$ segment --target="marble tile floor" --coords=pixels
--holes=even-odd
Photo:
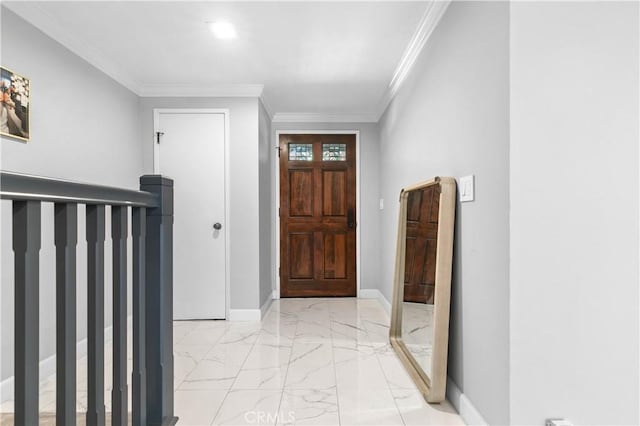
[[[233,425],[464,425],[462,420],[448,402],[431,405],[426,403],[406,372],[388,342],[388,316],[376,300],[347,298],[327,299],[276,299],[262,322],[192,321],[174,322],[175,385],[175,410],[180,426]],[[51,378],[41,384],[41,411],[55,411],[55,379]],[[86,363],[78,362],[78,412],[86,406]],[[0,408],[2,412],[12,411],[11,403],[4,403]],[[110,364],[107,358],[105,377],[110,375]],[[111,388],[108,376],[105,381],[106,389]],[[105,401],[109,411],[109,401]]]

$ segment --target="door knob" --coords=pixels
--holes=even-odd
[[[219,223],[215,223],[213,226],[214,229],[216,230],[220,230],[222,227],[223,226]]]

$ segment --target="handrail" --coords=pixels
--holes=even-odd
[[[56,294],[56,425],[75,426],[78,414],[76,410],[77,382],[76,370],[77,346],[76,267],[78,239],[78,204],[84,204],[87,269],[87,355],[88,359],[86,425],[91,426],[104,426],[106,417],[104,383],[105,258],[106,224],[111,222],[112,359],[111,420],[112,426],[127,426],[130,412],[133,426],[175,425],[174,407],[173,316],[173,180],[159,175],[144,175],[139,178],[140,191],[61,180],[0,170],[0,198],[12,201],[12,246],[14,254],[14,417],[16,425],[35,425],[39,423],[39,324],[40,252],[42,244],[42,202],[53,202]],[[128,377],[127,323],[129,278],[127,272],[130,261],[132,269],[132,375]],[[127,396],[131,384],[131,412]],[[132,243],[131,257],[128,246],[129,237]]]
[[[149,192],[132,190],[100,185],[89,184],[6,171],[0,171],[0,198],[11,200],[35,200],[49,202],[73,203],[103,205],[113,205],[154,208],[159,206],[158,196]]]

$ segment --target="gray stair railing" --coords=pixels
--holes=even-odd
[[[129,207],[131,211],[132,260],[133,356],[131,421],[134,426],[174,425],[177,421],[173,409],[173,281],[173,180],[157,175],[145,175],[140,178],[140,191],[79,183],[2,171],[0,175],[0,195],[3,200],[12,200],[13,214],[12,234],[15,269],[15,425],[38,425],[39,415],[39,254],[41,244],[41,202],[54,202],[54,240],[56,256],[56,425],[76,425],[76,278],[77,204],[86,204],[88,353],[88,395],[86,421],[87,426],[105,426],[104,363],[104,274],[105,206],[111,206],[111,221],[113,257],[113,377],[111,423],[115,426],[127,425],[129,417],[127,367],[127,250]]]

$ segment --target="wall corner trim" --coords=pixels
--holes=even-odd
[[[447,386],[446,395],[447,399],[454,407],[462,418],[466,425],[481,426],[487,426],[488,424],[466,395],[461,391],[453,380],[449,376],[447,379]]]
[[[396,68],[392,78],[388,86],[379,103],[377,111],[377,121],[381,118],[391,101],[395,96],[406,79],[407,76],[413,67],[418,56],[427,42],[452,0],[431,1],[420,21],[417,29],[406,48]]]

